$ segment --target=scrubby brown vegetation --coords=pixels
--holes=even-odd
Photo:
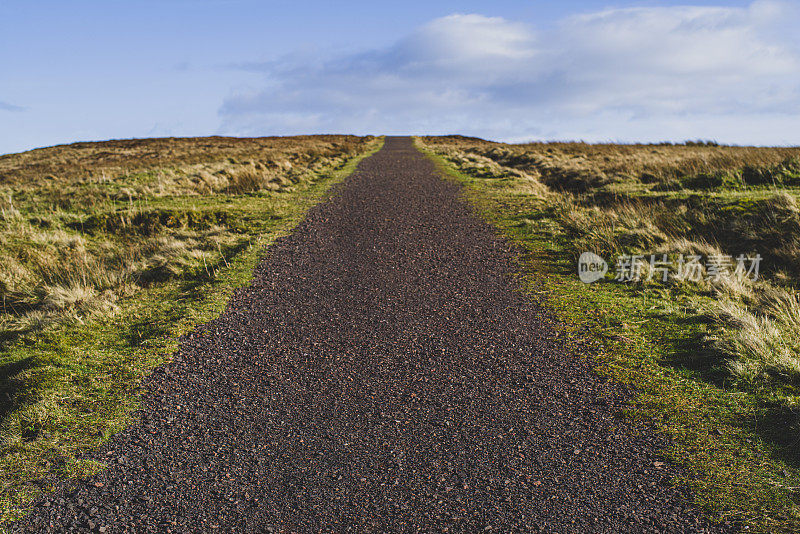
[[[202,270],[223,248],[233,246],[244,236],[250,235],[249,221],[225,204],[230,195],[256,195],[286,191],[315,177],[323,168],[337,168],[364,147],[365,139],[345,136],[311,136],[288,138],[236,139],[232,138],[154,139],[80,143],[0,156],[0,340],[9,340],[61,320],[113,309],[117,299],[147,285],[190,271]]]
[[[760,280],[755,282],[741,275],[709,281],[703,272],[697,284],[688,286],[673,271],[667,284],[680,286],[682,291],[713,295],[714,301],[698,306],[698,312],[714,319],[716,327],[710,329],[707,341],[720,355],[720,363],[741,386],[794,392],[783,400],[793,405],[800,402],[800,345],[797,341],[798,324],[797,281],[800,274],[800,212],[797,201],[800,191],[800,148],[735,147],[693,143],[682,145],[624,145],[572,143],[539,143],[510,145],[460,137],[427,137],[423,142],[469,175],[496,181],[498,187],[510,187],[519,195],[540,195],[545,211],[569,234],[574,260],[582,251],[592,251],[610,260],[624,254],[666,254],[674,261],[680,255],[720,256],[761,255]]]
[[[0,157],[0,525],[18,515],[32,497],[55,482],[87,473],[98,466],[81,460],[80,455],[126,425],[135,402],[138,381],[171,354],[179,335],[219,314],[234,288],[246,283],[264,245],[295,225],[335,180],[351,170],[359,158],[380,146],[380,139],[348,136],[308,136],[304,137],[244,139],[221,138],[132,140],[66,145]]]
[[[769,185],[800,185],[800,148],[746,147],[691,143],[685,144],[651,144],[633,145],[572,143],[560,142],[511,145],[470,138],[455,136],[451,137],[425,138],[426,142],[443,149],[460,152],[479,166],[491,161],[504,167],[534,174],[544,183],[553,189],[574,192],[582,192],[600,188],[610,192],[619,191],[707,190],[719,187]]]
[[[0,156],[0,183],[4,185],[26,183],[43,183],[49,181],[71,184],[97,181],[101,182],[133,172],[142,172],[180,167],[195,185],[193,189],[203,190],[201,183],[208,175],[201,172],[190,172],[203,170],[213,173],[235,165],[251,166],[277,174],[287,171],[301,171],[321,159],[343,157],[368,139],[351,136],[321,135],[311,136],[248,138],[231,138],[221,137],[140,139],[76,143],[32,150],[27,152]]]
[[[592,345],[597,372],[634,389],[626,416],[644,419],[669,436],[668,458],[688,468],[682,482],[691,487],[694,500],[714,519],[733,523],[750,532],[798,532],[800,525],[799,493],[800,371],[800,232],[798,148],[727,147],[708,142],[679,145],[590,145],[582,143],[544,143],[510,145],[460,137],[426,137],[418,140],[448,174],[466,185],[465,195],[479,212],[519,246],[524,286],[538,297],[543,296],[582,346]],[[733,270],[716,279],[705,267],[714,256],[762,255],[758,281]],[[610,273],[594,284],[581,283],[575,269],[580,253],[591,250],[609,261]],[[615,281],[616,261],[623,256],[645,255],[640,281]],[[682,255],[702,257],[697,279],[683,277],[676,268]],[[671,260],[665,282],[661,271],[649,280],[648,255]]]

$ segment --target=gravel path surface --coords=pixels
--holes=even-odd
[[[315,208],[293,234],[274,244],[256,272],[252,286],[236,292],[224,315],[184,338],[175,360],[146,379],[140,420],[93,455],[108,464],[108,469],[73,488],[38,499],[33,513],[13,529],[160,532],[235,531],[239,532],[400,531],[694,532],[707,530],[680,490],[669,485],[675,470],[658,459],[659,440],[612,414],[620,408],[619,391],[592,374],[584,359],[564,351],[545,312],[524,298],[511,275],[516,268],[509,247],[458,198],[459,187],[436,177],[434,167],[404,138],[389,138],[383,150],[363,162],[332,199]]]

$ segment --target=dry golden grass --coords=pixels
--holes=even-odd
[[[800,158],[800,147],[752,147],[684,145],[641,145],[591,144],[576,142],[558,142],[511,145],[455,136],[453,137],[423,137],[425,144],[440,152],[449,150],[487,158],[505,167],[538,176],[548,185],[558,189],[581,190],[621,181],[634,181],[648,184],[665,182],[705,174],[741,172],[745,168],[765,169],[778,166],[787,161]]]
[[[320,170],[341,167],[347,159],[365,150],[370,139],[350,136],[304,136],[300,137],[244,139],[233,138],[153,139],[82,143],[39,149],[0,157],[0,345],[66,320],[79,320],[87,314],[114,312],[116,300],[148,285],[203,269],[204,265],[254,231],[225,206],[231,195],[261,196],[293,190],[314,180]]]
[[[582,251],[592,251],[610,260],[624,254],[667,254],[675,261],[680,254],[699,255],[706,259],[716,255],[762,255],[761,278],[757,283],[738,275],[708,281],[702,268],[698,280],[689,284],[672,271],[667,282],[681,291],[714,298],[697,306],[697,313],[710,317],[716,326],[705,341],[718,353],[731,377],[746,387],[797,388],[785,401],[800,402],[800,350],[797,279],[800,274],[800,214],[797,198],[800,193],[800,148],[775,148],[686,145],[623,145],[572,143],[539,143],[511,145],[455,136],[422,138],[423,143],[467,174],[517,195],[538,197],[543,210],[568,234],[574,260]],[[643,265],[642,278],[647,279],[647,264]]]
[[[649,151],[653,147],[621,147],[568,144],[568,150],[590,154],[574,163],[545,166],[529,164],[540,156],[524,154],[526,148],[463,138],[425,138],[423,143],[444,172],[465,185],[465,196],[485,218],[518,245],[525,276],[519,279],[533,294],[545,296],[554,313],[565,322],[565,329],[581,340],[579,352],[590,345],[597,372],[636,389],[626,415],[648,421],[671,439],[667,457],[687,468],[685,480],[697,504],[713,519],[734,522],[739,529],[755,532],[798,532],[800,509],[797,498],[800,419],[800,300],[797,281],[800,270],[800,224],[796,162],[780,159],[797,149],[757,149],[752,152],[734,147],[666,147],[675,153],[734,150],[709,164],[664,161],[664,170],[643,179],[640,166],[621,164],[630,175],[602,176],[587,162],[603,152],[609,157],[607,169],[613,169],[614,152],[635,160],[646,160],[630,151]],[[615,283],[609,278],[594,284],[582,284],[575,272],[577,256],[588,249],[612,261],[620,255],[655,254],[710,256],[754,252],[764,255],[760,281],[737,275],[708,280],[702,268],[696,281],[671,269],[667,281],[647,280],[649,268],[643,267],[639,283]],[[522,154],[505,160],[494,159],[490,151]],[[673,178],[672,167],[690,173]],[[563,144],[537,146],[537,152]],[[734,168],[720,169],[724,159]]]
[[[0,156],[0,185],[17,184],[38,185],[51,182],[74,183],[102,183],[133,172],[167,169],[178,166],[184,169],[205,165],[223,168],[230,165],[248,165],[287,172],[295,166],[307,168],[322,159],[339,157],[357,147],[364,139],[352,136],[320,135],[311,136],[249,138],[228,138],[222,137],[142,139],[77,143],[37,149],[22,153]]]
[[[219,315],[234,289],[247,283],[265,245],[293,227],[335,182],[353,170],[360,159],[381,145],[380,139],[343,136],[248,139],[165,139],[84,143],[0,157],[0,400],[0,527],[21,514],[34,495],[52,488],[52,483],[91,473],[98,465],[80,458],[82,454],[128,425],[140,379],[176,351],[178,337]]]

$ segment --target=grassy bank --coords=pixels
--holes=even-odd
[[[342,136],[316,136],[295,138],[231,139],[169,139],[77,144],[0,157],[0,295],[4,300],[0,321],[0,513],[4,521],[15,519],[34,496],[62,480],[88,473],[99,467],[78,457],[80,452],[96,446],[129,423],[129,413],[136,406],[138,381],[177,349],[177,337],[220,314],[233,290],[247,283],[264,247],[298,223],[310,207],[321,200],[330,186],[351,172],[359,160],[379,147],[380,139]]]
[[[687,467],[686,480],[699,504],[712,519],[732,522],[760,532],[796,532],[800,526],[799,418],[797,414],[800,359],[800,308],[796,283],[800,262],[798,198],[800,194],[800,149],[721,147],[709,144],[620,146],[573,143],[507,145],[460,137],[419,139],[420,143],[449,175],[465,184],[468,197],[482,215],[522,248],[528,290],[544,296],[578,338],[588,338],[595,348],[599,372],[634,387],[636,395],[627,412],[630,417],[643,418],[671,436],[670,459]],[[670,262],[665,282],[658,275],[649,280],[645,263],[641,282],[614,282],[611,273],[594,285],[580,283],[575,266],[580,253],[592,251],[610,262],[621,255],[666,255]],[[697,280],[682,278],[675,266],[680,255],[708,258],[713,256],[763,256],[759,280],[734,272],[716,279],[703,267]]]

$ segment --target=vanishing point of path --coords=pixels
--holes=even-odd
[[[256,271],[252,286],[236,292],[223,316],[183,338],[175,360],[146,379],[140,419],[93,455],[109,466],[98,475],[36,501],[33,513],[14,529],[37,531],[280,532],[348,531],[353,532],[692,532],[709,530],[689,504],[685,492],[669,484],[674,470],[658,461],[659,441],[647,431],[613,415],[621,407],[614,386],[593,375],[585,358],[568,352],[555,336],[549,316],[520,292],[512,275],[516,268],[510,248],[458,198],[459,186],[442,180],[407,138],[388,138],[382,151],[364,161],[331,199],[314,208],[294,233],[273,245]]]

